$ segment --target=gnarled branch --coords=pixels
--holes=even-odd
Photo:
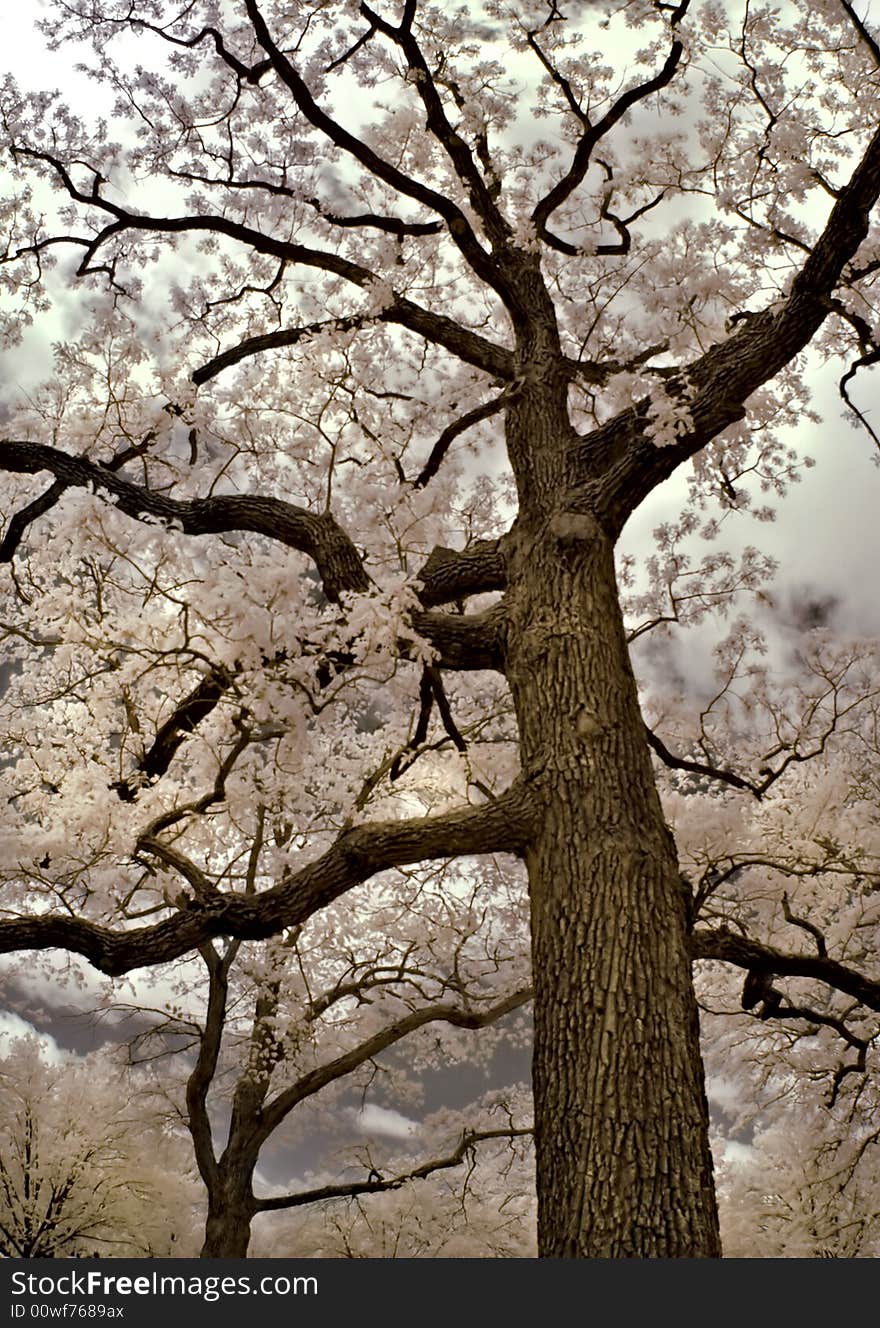
[[[297,871],[288,872],[278,885],[256,896],[223,893],[149,927],[118,931],[80,918],[49,914],[0,920],[0,953],[58,948],[81,955],[98,970],[112,976],[180,958],[218,935],[261,940],[301,923],[351,889],[380,872],[418,862],[495,852],[522,853],[531,833],[537,803],[526,780],[518,780],[494,801],[433,817],[361,825],[345,830],[321,858]]]
[[[354,544],[329,512],[317,514],[282,500],[269,497],[226,495],[190,500],[175,500],[121,477],[108,468],[85,457],[71,455],[48,445],[19,441],[0,441],[0,470],[31,474],[47,470],[66,486],[94,488],[110,495],[121,512],[137,519],[154,518],[179,525],[186,534],[199,535],[239,530],[257,533],[309,555],[317,566],[327,598],[337,602],[343,590],[365,591],[370,583]]]
[[[880,981],[873,980],[853,969],[825,956],[786,953],[754,941],[721,927],[712,929],[699,928],[692,932],[689,944],[692,959],[715,960],[731,964],[757,974],[811,978],[854,998],[869,1009],[880,1012]]]
[[[487,1141],[532,1136],[533,1127],[511,1128],[477,1131],[463,1131],[458,1144],[451,1153],[425,1162],[414,1168],[391,1177],[329,1185],[288,1195],[255,1200],[257,1212],[284,1210],[336,1199],[350,1198],[398,1189],[413,1181],[427,1178],[436,1172],[457,1167],[470,1155],[474,1154],[477,1144]]]

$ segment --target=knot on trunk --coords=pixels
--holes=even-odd
[[[549,522],[550,532],[563,544],[570,544],[593,541],[602,534],[601,527],[593,515],[589,513],[565,510],[554,513]]]

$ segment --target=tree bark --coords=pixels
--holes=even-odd
[[[209,1199],[204,1241],[200,1254],[200,1258],[246,1258],[250,1241],[251,1225],[256,1209],[252,1188],[253,1162],[249,1165],[242,1160],[227,1160],[221,1163],[215,1184],[209,1188]]]
[[[544,812],[525,852],[530,885],[535,999],[534,1099],[538,1186],[539,1253],[543,1257],[716,1257],[720,1252],[697,1012],[688,951],[688,918],[673,839],[664,821],[654,778],[623,628],[613,564],[613,543],[591,515],[560,510],[564,472],[548,463],[565,428],[546,402],[513,427],[530,430],[530,510],[521,513],[508,554],[507,672],[519,724],[523,768],[539,790]]]

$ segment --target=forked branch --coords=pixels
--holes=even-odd
[[[532,831],[537,805],[528,781],[523,778],[491,802],[434,817],[360,825],[344,831],[326,853],[298,871],[289,871],[278,885],[258,895],[222,894],[204,901],[192,901],[195,906],[151,926],[119,931],[79,918],[52,914],[10,918],[0,923],[0,953],[60,948],[81,955],[100,971],[112,976],[182,957],[218,935],[246,939],[264,939],[296,925],[379,872],[419,862],[487,853],[522,853]]]
[[[373,1172],[368,1180],[324,1186],[287,1195],[255,1200],[257,1212],[284,1210],[336,1199],[351,1198],[398,1189],[413,1181],[425,1179],[439,1171],[454,1168],[475,1155],[478,1145],[483,1142],[532,1136],[533,1127],[464,1131],[452,1152],[425,1162],[409,1170],[384,1178]]]

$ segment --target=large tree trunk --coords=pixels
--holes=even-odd
[[[566,513],[547,500],[520,519],[509,553],[507,668],[520,729],[522,764],[543,794],[544,816],[527,855],[531,900],[535,997],[534,1083],[540,1249],[542,1257],[712,1257],[720,1254],[697,1012],[687,948],[687,910],[674,847],[657,795],[625,639],[613,565],[613,544],[590,516]],[[544,481],[561,491],[548,466]],[[534,499],[538,475],[529,478]],[[529,428],[542,427],[533,414]]]

